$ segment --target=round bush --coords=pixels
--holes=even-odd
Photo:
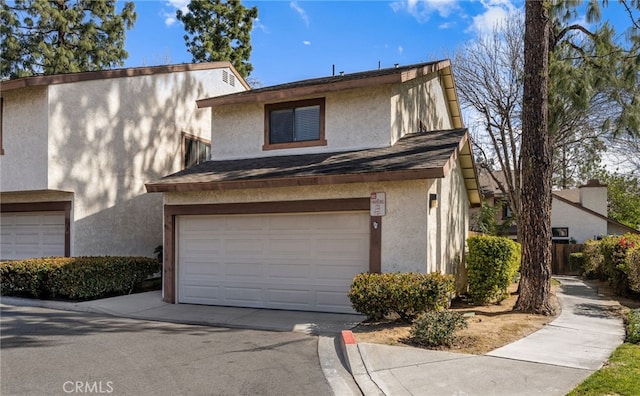
[[[441,311],[429,311],[419,315],[414,321],[410,333],[410,340],[415,344],[429,347],[440,346],[451,346],[457,339],[456,332],[467,327],[467,323],[463,315],[457,312],[446,310]]]

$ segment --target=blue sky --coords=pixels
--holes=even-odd
[[[479,34],[490,32],[495,23],[512,11],[522,10],[524,2],[520,0],[436,0],[384,1],[266,1],[243,1],[244,6],[257,6],[259,15],[252,32],[253,49],[250,61],[255,68],[250,76],[265,86],[286,82],[330,75],[334,64],[337,72],[342,71],[346,73],[375,69],[379,62],[382,67],[390,67],[397,63],[403,65],[441,59],[454,51],[464,41],[474,39]],[[133,30],[127,32],[126,48],[130,54],[125,67],[147,66],[171,63],[189,63],[192,59],[185,46],[183,25],[174,19],[176,10],[185,7],[189,0],[135,1],[138,18]],[[620,7],[613,0],[603,14],[603,19],[620,26],[628,25]]]

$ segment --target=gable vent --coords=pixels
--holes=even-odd
[[[222,81],[232,86],[235,86],[235,76],[227,71],[228,70],[223,70],[222,73]]]

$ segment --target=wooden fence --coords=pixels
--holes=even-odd
[[[552,249],[552,275],[580,275],[580,268],[571,268],[569,257],[570,253],[579,252],[583,251],[583,244],[564,244],[554,243]]]

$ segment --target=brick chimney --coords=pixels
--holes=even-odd
[[[580,203],[583,207],[590,209],[604,216],[607,216],[607,185],[600,184],[599,180],[595,179],[591,179],[586,184],[579,187]]]

